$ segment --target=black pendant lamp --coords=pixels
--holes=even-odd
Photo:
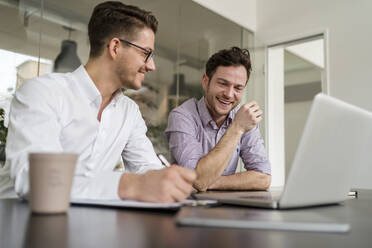
[[[62,43],[61,50],[57,57],[56,58],[54,63],[54,67],[53,71],[56,72],[71,72],[78,68],[81,64],[81,62],[77,54],[77,43],[74,41],[70,39],[71,33],[74,29],[67,27],[64,26],[62,27],[69,31],[69,39],[67,40],[63,40]]]

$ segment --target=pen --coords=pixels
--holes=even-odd
[[[170,167],[170,164],[165,157],[161,154],[157,154],[158,157],[162,164],[166,167]]]

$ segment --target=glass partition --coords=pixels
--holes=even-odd
[[[124,90],[124,93],[136,101],[148,126],[148,136],[152,141],[157,153],[162,153],[169,159],[168,147],[164,135],[169,112],[186,100],[192,97],[199,99],[203,94],[201,83],[201,79],[206,61],[212,54],[221,49],[236,46],[247,48],[252,46],[253,34],[234,23],[189,0],[156,0],[152,1],[144,0],[131,0],[124,3],[136,5],[144,9],[152,11],[159,20],[159,27],[155,43],[155,58],[156,70],[147,75],[142,88],[138,91]],[[0,70],[2,74],[0,81],[1,108],[8,108],[10,100],[15,91],[26,79],[54,71],[62,72],[67,71],[72,71],[81,63],[85,64],[89,55],[89,44],[87,34],[87,26],[93,7],[101,1],[66,0],[62,1],[54,0],[0,0]]]

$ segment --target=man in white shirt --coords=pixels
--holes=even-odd
[[[109,199],[130,199],[155,202],[171,202],[183,200],[190,194],[195,176],[193,171],[177,166],[163,169],[146,134],[146,126],[136,103],[121,93],[121,88],[140,89],[147,72],[155,70],[153,56],[155,34],[157,29],[157,20],[151,13],[119,2],[105,2],[96,6],[89,22],[88,33],[91,47],[89,60],[85,66],[80,66],[75,72],[60,74],[54,73],[30,80],[23,85],[16,93],[11,106],[9,128],[6,151],[7,159],[5,166],[0,169],[0,193],[2,197],[25,196],[29,192],[28,177],[28,153],[33,152],[55,152],[78,153],[79,157],[72,189],[72,198]],[[120,173],[112,171],[121,154],[126,166],[126,173]]]

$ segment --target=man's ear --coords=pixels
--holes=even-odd
[[[118,56],[119,54],[120,40],[117,38],[112,38],[109,43],[108,46],[108,55],[109,55],[111,59],[115,60]]]
[[[205,92],[206,92],[208,88],[209,80],[208,76],[205,74],[203,74],[202,79],[202,86]]]

